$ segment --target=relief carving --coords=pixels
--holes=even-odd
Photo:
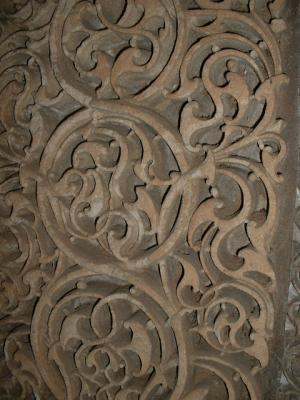
[[[279,228],[280,198],[285,181],[283,167],[287,154],[285,123],[280,114],[280,95],[288,80],[282,65],[279,41],[286,24],[280,15],[285,2],[280,0],[113,0],[32,0],[11,2],[6,0],[1,3],[0,74],[2,106],[0,112],[0,196],[1,244],[0,295],[1,313],[0,392],[3,399],[29,399],[166,400],[223,400],[264,399],[263,374],[269,368],[274,336],[274,320],[278,318],[274,296],[278,290],[278,274],[270,256],[274,237]]]

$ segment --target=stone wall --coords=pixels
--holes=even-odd
[[[296,65],[289,45],[296,40],[292,28],[297,2],[277,0],[2,0],[0,7],[0,257],[0,399],[140,400],[274,400],[281,381],[286,394],[288,382],[282,375],[281,365],[286,358],[286,377],[290,380],[295,344],[289,345],[284,359],[284,330],[287,308],[297,157],[297,133],[295,126],[297,84],[293,77]],[[289,316],[299,313],[299,300],[291,301]],[[298,265],[296,261],[294,287],[298,285]]]

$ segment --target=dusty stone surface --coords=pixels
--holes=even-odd
[[[292,124],[298,133],[298,168],[297,186],[294,218],[293,241],[293,255],[290,272],[290,279],[288,299],[288,306],[286,312],[287,315],[285,327],[284,342],[284,353],[282,361],[283,369],[278,395],[278,400],[298,400],[300,397],[300,377],[299,373],[300,369],[300,315],[299,311],[300,301],[300,208],[300,159],[299,155],[300,141],[299,128],[300,124],[299,101],[300,72],[299,68],[300,54],[299,44],[300,34],[300,4],[298,4],[295,14],[291,21],[293,28],[293,36],[292,45],[288,46],[290,78],[294,83],[296,94],[290,93],[295,99],[293,110],[289,113],[292,118]]]
[[[1,0],[0,71],[0,172],[1,310],[0,387],[1,399],[116,400],[273,400],[279,384],[280,371],[278,363],[283,351],[283,333],[287,295],[292,224],[294,200],[296,161],[296,132],[289,128],[283,101],[289,82],[282,48],[287,46],[284,7],[294,4],[283,0],[109,0]]]

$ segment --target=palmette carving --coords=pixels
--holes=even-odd
[[[286,154],[284,123],[278,116],[279,94],[287,79],[282,70],[278,39],[285,22],[279,19],[281,1],[211,1],[147,0],[39,1],[31,0],[15,8],[3,2],[4,25],[1,34],[1,93],[8,99],[1,111],[1,205],[3,265],[1,269],[1,330],[3,370],[0,383],[3,398],[30,398],[34,394],[40,398],[118,400],[263,399],[261,373],[269,366],[276,313],[274,294],[278,288],[277,276],[270,257],[273,238],[278,229],[279,193],[284,181],[282,169]]]
[[[89,396],[99,399],[112,398],[120,399],[131,398],[166,398],[173,389],[176,382],[177,352],[174,335],[165,312],[152,298],[125,282],[109,279],[81,268],[74,267],[66,274],[61,275],[58,280],[54,279],[39,301],[32,324],[32,343],[38,365],[42,366],[45,380],[57,398],[75,398]],[[71,373],[76,369],[76,374]]]

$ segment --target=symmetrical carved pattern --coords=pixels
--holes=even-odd
[[[128,400],[263,399],[262,373],[269,366],[276,314],[274,295],[278,289],[278,277],[270,256],[273,238],[278,229],[279,196],[284,180],[282,167],[287,153],[283,122],[278,112],[280,88],[289,80],[283,72],[278,40],[286,25],[279,17],[284,0],[15,0],[1,2],[0,91],[4,102],[0,112],[0,143],[1,293],[1,353],[0,392],[3,399],[67,399]]]

